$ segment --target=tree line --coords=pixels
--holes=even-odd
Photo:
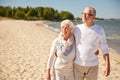
[[[74,18],[73,14],[67,11],[63,11],[59,12],[56,10],[50,7],[37,7],[33,8],[28,6],[26,8],[20,7],[15,7],[11,8],[10,6],[3,7],[5,6],[0,6],[0,16],[5,17],[17,19],[32,20],[58,20],[56,21],[61,20],[68,19],[73,20]]]

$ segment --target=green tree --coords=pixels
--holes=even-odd
[[[12,17],[15,18],[16,9],[17,8],[13,7],[12,12]]]
[[[2,6],[0,6],[0,16],[6,17],[5,16],[5,8]]]
[[[59,20],[60,18],[59,19],[60,16],[57,10],[55,10],[54,15],[55,20]]]
[[[74,19],[74,15],[73,17],[72,13],[65,11],[61,11],[60,13],[56,10],[52,9],[54,8],[48,7],[43,8],[45,7],[38,7],[34,8],[27,6],[26,8],[18,7],[17,8],[15,7],[12,8],[9,6],[6,7],[0,6],[0,16],[7,17],[9,17],[19,19],[35,20],[43,19],[46,20],[58,20],[69,19],[73,20]]]
[[[30,17],[34,16],[34,9],[30,8],[28,12],[27,13],[28,16]]]
[[[12,9],[9,5],[8,7],[5,7],[5,17],[12,17]]]
[[[25,13],[27,13],[29,10],[30,9],[28,5],[25,9]]]
[[[25,14],[24,9],[20,8],[18,8],[15,13],[15,18],[20,19],[24,19],[25,18]]]
[[[36,13],[34,8],[29,8],[29,10],[25,15],[25,19],[32,20],[36,19],[37,15],[37,13]]]
[[[43,13],[43,19],[52,20],[54,20],[54,9],[52,8],[44,8]]]
[[[43,13],[43,7],[37,7],[36,9],[35,7],[36,16],[41,19],[42,19]]]
[[[60,17],[62,20],[67,19],[73,20],[74,18],[73,14],[69,12],[65,11],[61,11],[60,13]]]

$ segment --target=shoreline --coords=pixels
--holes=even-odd
[[[34,21],[16,20],[3,20],[1,21],[0,22],[0,62],[0,79],[9,80],[46,80],[46,71],[47,61],[49,54],[50,47],[52,43],[52,42],[59,34],[59,33],[43,26],[51,21]],[[100,62],[99,69],[98,80],[120,80],[119,71],[120,73],[120,55],[114,50],[110,48],[109,47],[110,53],[111,72],[111,74],[107,78],[103,77],[104,66],[105,66],[102,55],[100,53],[99,58],[100,58],[99,61]]]

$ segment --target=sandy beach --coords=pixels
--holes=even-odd
[[[50,22],[48,21],[33,21],[15,20],[0,20],[0,80],[46,80],[46,70],[47,60],[49,55],[50,47],[52,42],[58,35],[58,33],[43,26]],[[116,51],[110,48],[110,55],[111,69],[111,73],[109,77],[105,77],[103,76],[104,66],[103,56],[102,58],[101,53],[99,56],[100,60],[99,71],[98,80],[120,80],[120,57],[119,53],[116,53]]]

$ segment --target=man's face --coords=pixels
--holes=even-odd
[[[94,19],[95,19],[95,15],[92,9],[88,8],[87,8],[83,11],[82,16],[82,21],[85,23],[93,23]]]

